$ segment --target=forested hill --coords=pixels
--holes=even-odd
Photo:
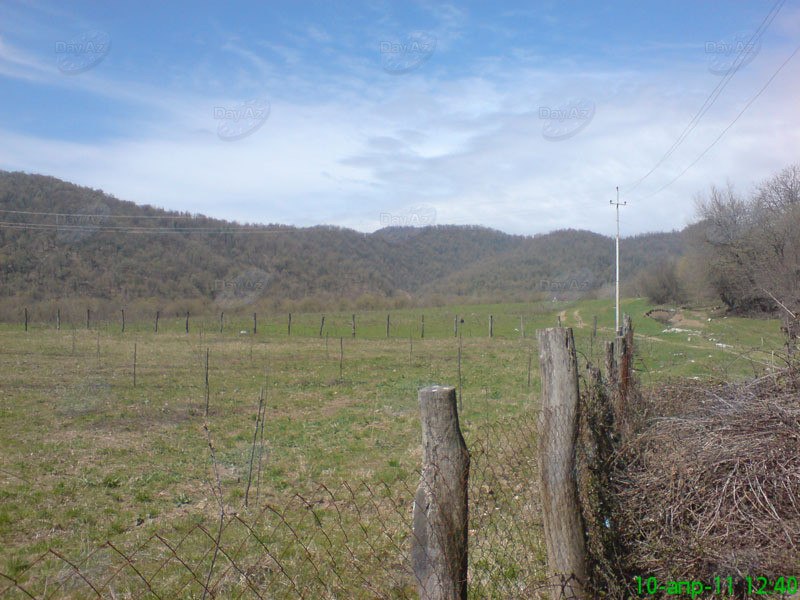
[[[77,186],[52,177],[0,171],[0,263],[2,270],[1,300],[18,299],[33,302],[72,297],[126,300],[142,298],[218,300],[257,299],[262,302],[309,299],[345,302],[414,297],[417,303],[458,296],[523,298],[540,291],[559,293],[593,291],[613,280],[613,239],[589,232],[569,230],[534,236],[514,236],[479,226],[444,226],[388,228],[368,234],[331,226],[300,228],[278,225],[238,224],[121,201],[98,190]],[[675,232],[626,238],[623,265],[629,275],[666,258],[679,256],[683,250],[682,234]]]

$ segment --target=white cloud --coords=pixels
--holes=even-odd
[[[605,65],[601,72],[582,64],[565,71],[564,64],[511,63],[500,57],[478,60],[468,77],[449,76],[432,62],[407,75],[393,77],[381,72],[377,46],[374,64],[356,54],[344,54],[325,64],[307,63],[298,49],[263,41],[250,43],[223,35],[222,48],[242,60],[241,74],[223,96],[190,86],[184,90],[119,78],[119,73],[98,69],[79,77],[59,78],[54,68],[3,39],[0,74],[60,88],[72,87],[114,103],[128,103],[133,109],[122,136],[79,144],[48,136],[5,131],[0,167],[49,174],[111,192],[120,198],[243,221],[280,222],[301,225],[331,223],[370,231],[380,227],[380,213],[401,213],[419,205],[435,209],[437,223],[483,224],[514,233],[533,233],[571,226],[611,234],[614,224],[609,202],[617,184],[626,188],[647,172],[670,146],[718,80],[701,60],[646,69]],[[712,110],[669,160],[627,197],[623,228],[628,233],[679,228],[693,215],[693,194],[728,178],[743,188],[795,160],[800,134],[795,108],[800,70],[794,61],[715,148],[684,176],[653,198],[644,198],[679,173],[706,148],[787,55],[766,50],[736,76]],[[271,114],[259,131],[239,141],[226,143],[217,139],[213,106],[229,106],[251,99],[255,88],[270,94]],[[592,122],[577,135],[556,143],[543,138],[539,108],[578,97],[591,99],[597,108]],[[460,11],[445,7],[434,12],[449,29],[447,41],[456,40],[465,17]],[[331,32],[309,25],[302,31],[307,39],[328,43]],[[200,82],[199,70],[213,66],[192,65],[190,81]]]

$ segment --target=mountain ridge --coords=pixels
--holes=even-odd
[[[0,258],[2,281],[0,303],[11,299],[38,302],[64,298],[91,298],[121,301],[148,299],[197,301],[202,305],[219,304],[221,296],[234,308],[257,302],[278,306],[281,302],[362,303],[384,299],[422,304],[444,298],[530,299],[543,294],[593,294],[613,281],[613,238],[588,231],[568,229],[530,236],[514,235],[478,225],[389,226],[368,234],[327,224],[303,228],[277,224],[243,224],[121,200],[100,190],[79,186],[50,176],[0,171]],[[681,231],[646,234],[625,238],[622,265],[629,277],[663,260],[681,257],[685,245]]]

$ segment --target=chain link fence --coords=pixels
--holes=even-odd
[[[319,484],[308,493],[285,495],[255,511],[221,512],[218,519],[195,523],[186,531],[154,534],[142,541],[109,541],[77,557],[50,550],[16,572],[0,574],[0,598],[14,598],[195,599],[214,598],[237,599],[390,599],[417,598],[417,582],[409,558],[413,524],[413,507],[420,471],[392,483],[342,483],[334,487]],[[467,441],[471,456],[469,487],[469,598],[532,598],[544,585],[546,561],[536,487],[535,420],[535,415],[477,426]]]

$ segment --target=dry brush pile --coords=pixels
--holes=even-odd
[[[609,487],[613,500],[613,527],[625,553],[624,570],[628,576],[657,577],[659,581],[698,580],[712,583],[715,577],[732,578],[737,596],[745,596],[746,578],[765,577],[775,582],[779,577],[797,576],[800,569],[800,394],[795,374],[789,369],[778,375],[763,376],[745,384],[702,386],[690,382],[672,383],[647,392],[630,408],[633,421],[639,421],[630,434],[617,441],[614,470]]]

